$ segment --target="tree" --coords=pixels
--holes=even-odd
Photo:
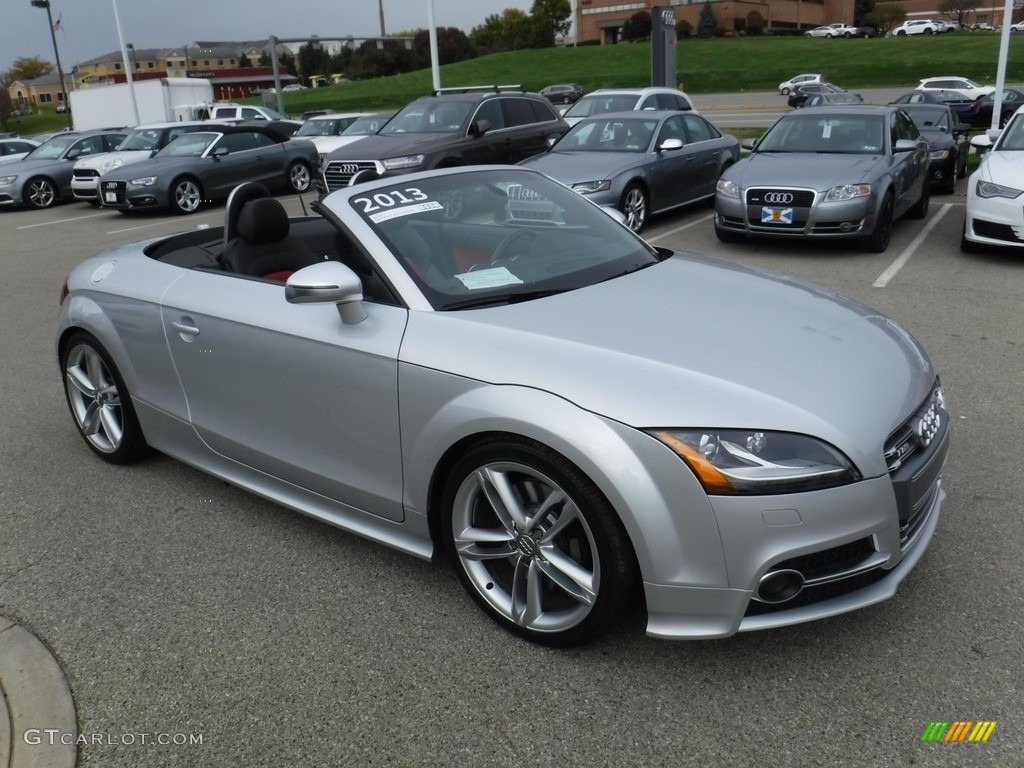
[[[570,31],[572,10],[569,0],[534,0],[530,14],[533,30],[533,47],[553,47],[558,36],[564,36]]]
[[[243,53],[239,61],[239,68],[248,68],[253,66],[252,61]]]
[[[0,126],[2,126],[4,131],[10,130],[9,121],[13,118],[14,106],[13,101],[8,90],[14,79],[11,77],[9,72],[4,72],[0,71]]]
[[[456,27],[442,27],[437,29],[438,58],[441,63],[446,64],[472,59],[478,55],[476,50],[469,37],[460,29]],[[415,69],[430,67],[429,30],[419,29],[412,33],[413,39],[413,48],[418,62]]]
[[[883,35],[893,28],[903,22],[906,17],[906,12],[904,6],[900,3],[882,3],[874,8],[863,20],[864,23],[877,29]]]
[[[318,75],[329,76],[330,55],[320,44],[306,43],[299,48],[297,56],[299,70],[307,81],[311,76]]]
[[[697,31],[698,36],[703,38],[712,37],[716,34],[718,27],[718,23],[713,9],[709,0],[705,0],[699,16]]]
[[[514,8],[507,8],[500,15],[494,14],[486,17],[483,24],[472,29],[470,33],[470,41],[480,53],[490,53],[520,49],[530,47],[533,34],[530,17],[521,10]]]
[[[939,12],[945,15],[951,20],[957,22],[961,28],[965,25],[966,19],[970,12],[974,11],[976,7],[976,3],[971,0],[941,0],[937,8]]]
[[[854,7],[854,24],[860,26],[864,21],[872,12],[875,6],[875,0],[855,0]]]
[[[18,57],[8,72],[11,82],[17,80],[24,81],[31,80],[50,73],[54,71],[54,65],[38,57]]]
[[[651,15],[645,11],[639,11],[628,18],[624,23],[622,28],[621,39],[627,41],[638,40],[642,40],[650,38],[652,29],[652,22]]]

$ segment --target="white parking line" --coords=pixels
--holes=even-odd
[[[939,211],[927,224],[888,268],[873,282],[873,287],[884,288],[898,273],[938,223],[954,205],[948,203],[943,205]]]
[[[18,230],[22,230],[39,227],[50,226],[56,224],[79,221],[81,220],[103,216],[108,216],[108,213],[98,213],[94,214],[47,222],[25,225],[17,227]]]
[[[672,235],[709,220],[713,218],[714,212],[703,217],[676,228],[647,239],[650,241],[658,240]]]

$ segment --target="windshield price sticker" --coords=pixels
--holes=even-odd
[[[454,275],[457,279],[461,281],[465,287],[471,290],[485,289],[523,283],[521,279],[517,277],[506,268],[502,266],[483,269],[477,269],[470,272]]]
[[[369,196],[353,198],[351,203],[355,206],[362,208],[361,213],[375,223],[389,220],[394,218],[432,210],[443,210],[443,206],[438,202],[429,200],[428,196],[421,190],[417,188],[407,188],[403,190],[397,190],[377,192]]]

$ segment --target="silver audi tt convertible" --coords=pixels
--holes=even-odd
[[[103,460],[127,464],[157,450],[287,507],[422,558],[449,557],[471,598],[499,624],[534,642],[560,647],[593,639],[643,600],[649,635],[664,638],[712,638],[832,616],[891,598],[931,541],[945,495],[940,481],[948,447],[948,416],[938,375],[913,335],[868,307],[802,281],[692,254],[652,247],[607,212],[535,170],[489,165],[373,180],[327,196],[315,216],[291,219],[265,189],[249,183],[231,193],[223,226],[140,242],[86,260],[72,271],[62,291],[56,350],[71,415],[86,444]]]

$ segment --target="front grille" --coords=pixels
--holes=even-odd
[[[377,171],[377,164],[373,161],[348,161],[341,160],[329,162],[324,170],[324,179],[328,193],[348,186],[349,182],[354,175],[360,171],[365,170]]]
[[[876,552],[871,537],[866,537],[850,543],[818,552],[800,556],[774,565],[769,570],[791,569],[801,572],[807,581],[824,578],[850,570],[863,562]]]
[[[96,178],[100,175],[98,171],[94,169],[79,169],[77,168],[73,170],[73,176],[77,179],[83,179]]]
[[[812,206],[815,198],[815,191],[809,190],[762,188],[751,188],[746,191],[746,201],[748,205],[755,205],[786,206],[798,208],[808,208]],[[766,200],[766,196],[787,196],[774,199]],[[787,197],[792,196],[791,200]]]
[[[899,520],[901,550],[909,548],[926,521],[931,510],[948,450],[948,413],[945,408],[940,386],[936,383],[935,387],[911,418],[891,435],[885,446],[885,459],[895,493]]]
[[[124,205],[126,201],[126,190],[127,182],[123,181],[105,181],[100,183],[100,198],[102,203],[106,205]]]
[[[1021,242],[1022,238],[1018,236],[1017,232],[1014,227],[1004,224],[1000,224],[977,219],[972,219],[972,227],[975,234],[981,237],[1015,243]]]

